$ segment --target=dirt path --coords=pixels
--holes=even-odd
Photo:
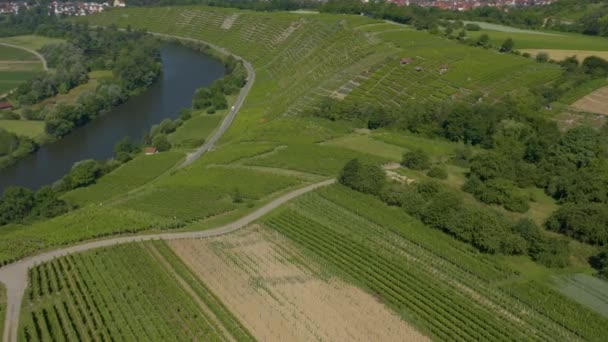
[[[166,233],[137,236],[120,237],[103,240],[94,241],[43,253],[23,259],[0,268],[0,281],[6,285],[7,291],[7,311],[4,326],[3,342],[9,342],[17,341],[19,319],[22,301],[27,285],[27,273],[29,268],[56,258],[70,254],[108,246],[132,242],[155,240],[169,240],[191,238],[203,238],[224,235],[238,230],[253,222],[288,201],[320,187],[326,186],[334,183],[335,179],[325,180],[290,192],[274,200],[253,212],[231,223],[209,230],[193,232]]]
[[[23,50],[28,52],[36,56],[41,62],[43,66],[43,68],[46,72],[48,70],[47,63],[46,59],[39,53],[37,51],[27,48],[21,46],[3,42],[0,42],[0,45],[6,46]]]

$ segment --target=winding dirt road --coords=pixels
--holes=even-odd
[[[56,258],[70,254],[110,246],[132,242],[137,242],[153,240],[168,240],[192,238],[208,238],[231,233],[248,225],[290,200],[321,187],[333,184],[336,179],[330,179],[295,190],[283,195],[251,213],[229,224],[210,230],[191,232],[182,232],[135,236],[122,237],[93,241],[28,257],[19,261],[0,268],[0,281],[6,285],[7,291],[7,310],[4,327],[3,342],[17,342],[19,319],[22,301],[27,285],[27,279],[28,269],[38,264],[50,261]]]

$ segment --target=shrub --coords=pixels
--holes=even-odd
[[[546,225],[548,229],[564,234],[583,242],[594,244],[604,244],[608,243],[608,207],[602,203],[567,203],[563,205],[547,220]]]
[[[413,151],[405,152],[403,156],[402,165],[411,169],[416,170],[424,170],[430,168],[430,159],[428,155],[420,149],[418,149]]]
[[[465,29],[468,31],[480,31],[481,29],[480,25],[473,23],[468,23],[465,25]]]
[[[448,173],[445,168],[437,166],[433,167],[427,172],[427,174],[428,176],[433,178],[442,179],[447,179],[448,177]]]
[[[167,151],[171,149],[171,147],[172,147],[165,134],[158,134],[156,135],[155,135],[152,141],[152,145],[157,148],[158,152]]]
[[[85,186],[93,183],[101,174],[101,166],[99,162],[95,160],[89,159],[76,163],[68,174],[64,180],[65,186],[69,189],[73,189],[79,187]]]
[[[545,63],[549,61],[549,57],[547,53],[543,52],[541,52],[536,55],[536,61],[540,63]]]
[[[384,170],[379,165],[361,162],[357,159],[353,159],[345,165],[339,177],[339,181],[340,183],[360,192],[377,195],[381,194],[386,183],[386,178]]]

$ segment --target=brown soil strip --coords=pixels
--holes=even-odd
[[[388,341],[405,340],[424,341],[428,339],[367,293],[360,289],[335,278],[324,279],[320,274],[320,267],[300,253],[286,238],[275,232],[255,225],[239,233],[210,239],[172,241],[168,244],[260,341],[299,341],[320,340],[343,341]]]
[[[577,101],[571,107],[580,111],[593,113],[605,115],[608,115],[608,86],[597,90]]]

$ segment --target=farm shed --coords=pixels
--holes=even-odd
[[[158,151],[155,147],[146,147],[144,150],[145,155],[153,155],[159,152]]]

